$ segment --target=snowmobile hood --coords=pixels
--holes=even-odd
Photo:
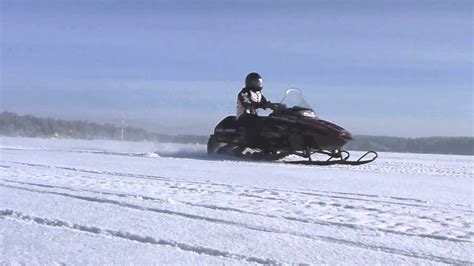
[[[342,139],[347,141],[352,140],[352,134],[348,131],[341,127],[335,124],[325,120],[321,119],[315,119],[314,122],[318,127],[318,128],[323,129],[326,133],[331,134],[336,134],[338,138]]]

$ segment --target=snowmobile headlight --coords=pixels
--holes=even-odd
[[[302,110],[300,114],[305,117],[314,118],[316,118],[316,116],[314,112],[315,111],[308,110],[304,110],[303,112]]]

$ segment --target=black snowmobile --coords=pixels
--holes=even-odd
[[[244,159],[257,160],[279,160],[291,155],[297,155],[308,160],[285,161],[285,163],[316,165],[331,165],[335,164],[358,165],[369,163],[375,160],[378,156],[375,151],[368,151],[355,161],[348,160],[351,154],[347,151],[343,150],[343,146],[352,139],[351,133],[344,129],[332,123],[318,118],[313,110],[305,101],[299,89],[288,89],[281,103],[271,103],[267,107],[273,110],[268,116],[262,118],[263,127],[257,139],[249,139],[246,133],[247,129],[239,123],[235,116],[228,116],[218,124],[208,141],[207,150],[209,154],[224,154],[236,156]],[[310,156],[317,153],[327,155],[328,159],[324,161],[315,160]]]

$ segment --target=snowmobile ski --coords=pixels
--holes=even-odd
[[[358,159],[354,161],[350,161],[346,158],[333,160],[333,158],[331,158],[325,161],[306,160],[290,161],[285,161],[285,163],[291,164],[312,165],[326,166],[333,165],[347,165],[354,166],[361,165],[373,162],[376,158],[377,160],[378,154],[374,151],[368,151]],[[374,156],[370,159],[362,160],[366,157],[370,155],[371,154]]]

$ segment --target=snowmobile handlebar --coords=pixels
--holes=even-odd
[[[264,108],[266,108],[267,110],[267,108],[275,111],[276,110],[286,109],[287,108],[285,104],[277,103],[267,102],[269,103],[265,104]]]

